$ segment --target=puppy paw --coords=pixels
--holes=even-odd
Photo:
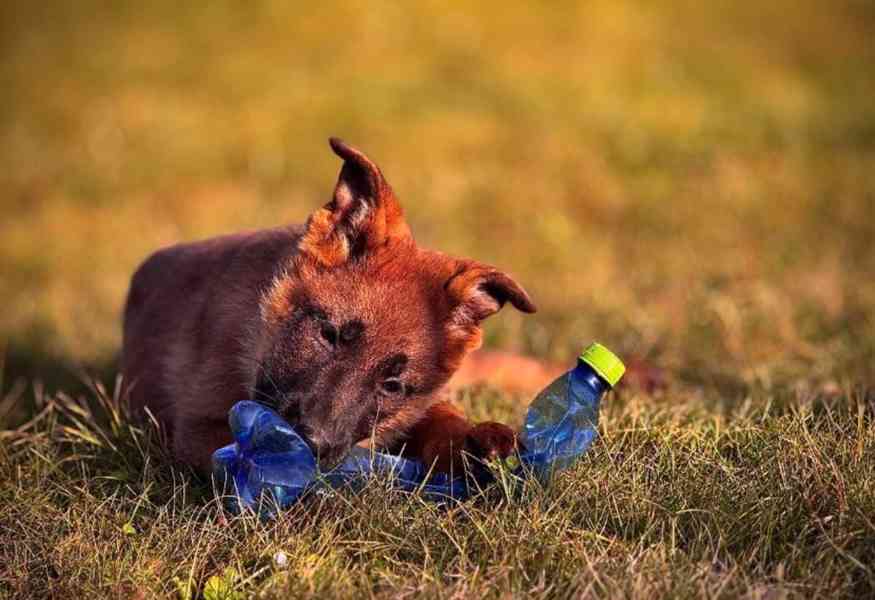
[[[476,425],[467,433],[466,444],[469,453],[475,457],[485,462],[489,462],[495,459],[503,459],[513,454],[520,445],[515,432],[505,425],[497,422],[484,422]]]

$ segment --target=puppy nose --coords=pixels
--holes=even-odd
[[[294,404],[293,405],[286,407],[282,414],[283,418],[291,425],[293,426],[300,435],[303,435],[302,430],[303,426],[299,424],[300,418],[300,408]]]

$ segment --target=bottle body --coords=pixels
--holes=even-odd
[[[586,451],[595,439],[597,435],[599,409],[602,398],[611,387],[591,366],[582,360],[578,360],[578,365],[561,376],[539,393],[530,406],[520,438],[524,450],[521,455],[521,461],[536,471],[543,474],[568,467]]]

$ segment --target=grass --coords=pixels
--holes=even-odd
[[[873,406],[875,402],[875,103],[875,13],[867,2],[687,2],[683,0],[449,4],[221,2],[183,8],[164,0],[137,7],[89,0],[36,5],[13,0],[0,4],[0,320],[0,596],[213,596],[222,591],[270,597],[425,594],[431,596],[858,597],[875,595]],[[563,363],[592,338],[665,369],[670,387],[654,396],[626,388],[605,406],[602,437],[582,465],[549,488],[508,495],[499,490],[448,511],[376,486],[361,494],[312,499],[271,525],[222,514],[207,485],[163,459],[149,433],[129,426],[109,396],[76,377],[83,370],[113,382],[121,306],[130,274],[146,254],[163,244],[302,219],[328,197],[339,166],[324,142],[332,134],[360,145],[379,162],[404,203],[416,237],[424,245],[489,261],[513,272],[541,308],[532,318],[505,311],[487,326],[487,344]],[[519,422],[526,400],[481,388],[460,398],[474,415]],[[279,550],[289,558],[283,570],[271,562]]]
[[[4,433],[0,459],[0,529],[6,538],[0,549],[0,589],[14,597],[264,597],[508,597],[692,597],[813,598],[868,597],[875,589],[875,495],[871,483],[875,477],[875,407],[872,396],[850,389],[832,394],[800,392],[779,399],[760,389],[731,411],[716,411],[703,399],[674,402],[667,397],[657,400],[629,390],[612,396],[604,408],[601,440],[580,464],[546,488],[529,481],[517,490],[498,485],[462,505],[443,508],[375,481],[360,493],[340,492],[307,498],[275,521],[265,523],[250,515],[233,517],[223,511],[209,484],[176,469],[164,458],[150,433],[130,426],[114,400],[100,389],[85,403],[67,398],[39,399],[40,414],[22,430]],[[489,394],[467,393],[460,399],[475,408]],[[519,404],[504,397],[498,409],[518,410]]]

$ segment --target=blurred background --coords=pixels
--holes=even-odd
[[[300,220],[330,197],[340,164],[327,147],[326,137],[337,134],[374,157],[399,195],[420,244],[493,263],[515,274],[540,306],[531,318],[506,310],[487,327],[487,346],[567,362],[583,343],[597,338],[626,355],[640,356],[720,402],[740,402],[748,386],[875,384],[875,5],[867,1],[658,1],[418,3],[241,1],[201,3],[23,2],[7,0],[0,7],[0,328],[5,389],[26,378],[63,386],[80,367],[112,378],[120,342],[120,313],[130,274],[145,256],[160,245]]]

